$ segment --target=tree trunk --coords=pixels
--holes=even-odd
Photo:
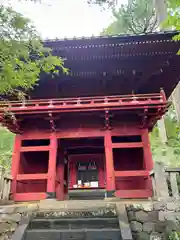
[[[154,3],[157,15],[159,26],[167,17],[167,0],[154,0]]]
[[[167,143],[167,136],[165,124],[164,116],[163,115],[162,119],[159,120],[157,124],[158,124],[159,134],[160,138],[162,142],[163,143],[165,143],[163,144]]]
[[[172,100],[175,110],[178,122],[180,123],[180,84],[179,82],[172,94]]]

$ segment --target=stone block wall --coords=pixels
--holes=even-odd
[[[7,240],[11,239],[12,236],[15,231],[20,223],[23,216],[30,215],[35,211],[35,213],[38,209],[38,206],[34,204],[30,204],[26,205],[16,205],[0,206],[0,240]]]
[[[180,231],[180,201],[176,201],[172,201],[167,201],[151,202],[136,204],[129,204],[125,206],[123,212],[118,213],[119,217],[120,224],[123,223],[126,212],[128,217],[126,227],[126,233],[131,229],[133,240],[154,240],[167,239],[168,234],[174,231]],[[49,208],[49,210],[53,211],[52,207],[43,206],[43,208],[38,204],[29,204],[21,205],[17,204],[19,205],[0,206],[0,240],[6,240],[11,239],[11,237],[14,232],[24,216],[35,215],[45,213],[43,212]],[[63,202],[60,202],[58,206],[62,213],[65,208]],[[124,204],[118,201],[115,206],[120,206],[116,209],[121,209]],[[130,238],[125,237],[121,239],[129,240]],[[98,210],[101,211],[100,206],[96,206],[100,209]],[[124,236],[127,236],[125,233]],[[53,206],[57,208],[57,206]],[[56,214],[56,212],[53,213]]]
[[[133,237],[134,240],[143,240],[168,239],[168,236],[174,231],[180,231],[180,201],[173,201],[169,202],[162,201],[158,202],[151,202],[140,204],[138,204],[126,205],[127,213]]]

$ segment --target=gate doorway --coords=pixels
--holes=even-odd
[[[63,170],[64,179],[60,176],[57,178],[61,178],[61,183],[63,179],[64,181],[63,191],[59,189],[56,191],[61,191],[61,195],[57,192],[57,196],[61,196],[64,192],[64,199],[95,199],[104,198],[105,194],[105,165],[104,146],[104,142],[103,138],[81,138],[79,139],[61,139],[60,144],[61,142],[60,149],[63,149],[63,154],[59,152],[59,162],[64,162],[59,165]],[[57,171],[58,175],[62,173],[62,169],[59,171]]]

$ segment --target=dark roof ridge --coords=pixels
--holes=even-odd
[[[125,34],[113,35],[99,36],[95,36],[93,35],[89,37],[83,37],[85,36],[79,37],[74,37],[70,38],[66,37],[62,38],[46,39],[43,40],[44,44],[46,42],[57,42],[77,40],[90,40],[110,39],[118,38],[123,39],[130,38],[128,39],[135,38],[151,36],[161,36],[172,35],[179,34],[180,32],[180,31],[176,31],[172,30],[174,31],[165,31],[153,32],[138,34]],[[135,40],[137,39],[133,39]]]

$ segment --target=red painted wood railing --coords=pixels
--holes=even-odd
[[[101,109],[108,110],[125,109],[147,108],[162,107],[166,107],[167,102],[162,95],[162,92],[157,94],[145,94],[129,95],[115,96],[93,97],[74,98],[58,99],[36,100],[29,100],[21,102],[20,101],[4,102],[0,102],[0,113],[3,113],[5,109],[14,113],[19,114],[30,114],[35,112],[40,113],[49,111],[54,112],[68,112],[79,111],[92,110],[96,111]]]

